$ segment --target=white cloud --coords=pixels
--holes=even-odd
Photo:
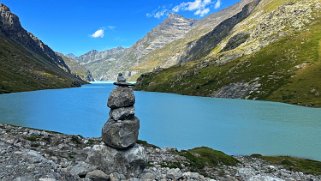
[[[91,35],[89,35],[93,38],[103,38],[104,36],[104,29],[100,28],[102,29],[99,29],[96,31]]]
[[[149,17],[153,17],[158,19],[164,16],[166,16],[171,12],[165,7],[159,7],[158,9],[151,13],[147,13],[146,16]]]
[[[202,17],[209,13],[210,9],[209,8],[205,8],[207,9],[198,10],[193,14],[198,15],[201,17]]]
[[[214,6],[215,9],[219,9],[221,6],[221,0],[217,0],[217,1]]]
[[[215,4],[214,3],[212,0],[191,0],[193,1],[183,2],[173,7],[172,5],[168,7],[164,6],[161,6],[157,9],[151,13],[147,13],[146,16],[149,17],[160,18],[164,16],[166,16],[171,13],[178,13],[182,11],[189,11],[194,13],[194,15],[202,17],[208,14],[213,6],[216,10],[217,9],[221,7],[221,0],[217,0]]]
[[[172,11],[178,13],[176,12],[185,11],[190,11],[194,12],[194,15],[200,16],[202,17],[209,13],[210,11],[210,5],[212,4],[212,0],[193,0],[195,1],[187,2],[182,2],[182,3],[178,5],[173,8],[172,7]]]

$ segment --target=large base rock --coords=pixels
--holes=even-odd
[[[126,120],[116,121],[112,119],[109,119],[104,126],[102,130],[102,139],[105,144],[114,148],[119,149],[124,149],[128,148],[132,146],[136,143],[138,139],[139,129],[140,126],[139,121],[137,117],[135,117],[131,120]]]
[[[113,90],[108,100],[107,106],[113,109],[124,107],[128,107],[133,106],[135,102],[135,98],[134,93],[132,89],[133,88],[125,87],[117,87],[117,88]]]
[[[89,152],[86,162],[91,163],[97,166],[104,172],[108,175],[112,173],[118,173],[127,174],[126,177],[137,177],[143,171],[146,166],[147,162],[147,156],[145,150],[141,145],[135,144],[134,146],[126,150],[117,150],[108,146],[104,145],[94,145]]]

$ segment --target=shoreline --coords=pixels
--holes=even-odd
[[[170,177],[186,177],[186,180],[243,180],[256,179],[258,180],[276,178],[280,180],[294,179],[295,180],[321,180],[321,162],[290,157],[267,157],[257,154],[249,156],[231,156],[227,155],[222,152],[203,147],[179,151],[174,148],[160,148],[144,141],[140,141],[136,144],[142,147],[146,150],[148,163],[141,174],[126,177],[126,173],[110,173],[92,162],[89,162],[88,155],[97,154],[95,149],[98,147],[106,149],[100,138],[85,138],[75,135],[68,135],[56,132],[22,127],[4,124],[0,124],[0,180],[12,180],[18,177],[22,177],[26,176],[30,178],[39,179],[45,177],[52,178],[58,180],[65,178],[72,180],[81,180],[90,172],[96,170],[102,170],[111,178],[117,178],[114,180],[121,180],[140,179],[145,180]],[[301,163],[310,164],[307,168],[299,167]],[[22,158],[22,162],[15,163],[17,157]],[[16,164],[16,168],[12,170],[10,166]],[[82,170],[81,173],[74,171],[78,169]],[[40,174],[33,174],[36,172]]]
[[[140,89],[135,89],[134,87],[134,91],[137,92],[155,93],[164,94],[169,94],[183,96],[196,97],[205,98],[209,98],[227,100],[247,101],[253,101],[267,103],[272,103],[283,104],[289,106],[294,106],[306,108],[317,109],[321,109],[321,106],[314,106],[299,104],[293,104],[285,102],[273,101],[274,100],[256,99],[234,98],[225,98],[215,97],[203,95],[196,95],[184,94],[176,92],[175,92],[153,91]],[[93,82],[89,82],[82,84],[78,86],[66,87],[58,87],[42,89],[38,89],[26,91],[5,92],[0,92],[0,95],[11,94],[19,93],[23,93],[39,91],[55,90],[66,89],[79,88],[83,86],[93,84],[93,85],[98,84],[112,84],[115,82],[113,81],[97,81]],[[137,83],[133,81],[131,82],[128,83]]]
[[[233,100],[250,101],[257,101],[269,103],[274,103],[283,104],[291,106],[295,106],[307,108],[317,109],[321,109],[321,104],[320,106],[318,105],[313,106],[311,105],[297,104],[286,102],[275,101],[267,99],[255,99],[237,98],[225,98],[202,95],[199,95],[187,94],[176,92],[156,91],[146,90],[142,89],[138,89],[134,88],[135,91],[143,92],[167,94],[171,94],[183,96],[189,96],[196,97],[207,98],[222,99]]]

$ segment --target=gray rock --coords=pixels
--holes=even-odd
[[[110,178],[107,174],[100,170],[95,170],[91,172],[89,172],[87,173],[86,178],[88,178],[92,180],[93,181],[109,181],[110,179]]]
[[[124,83],[126,82],[126,80],[123,75],[122,73],[119,73],[117,78],[117,82]]]
[[[122,174],[120,174],[115,172],[115,173],[110,174],[110,180],[113,181],[117,181],[124,180],[127,178]]]
[[[182,173],[179,168],[177,168],[173,169],[175,168],[171,169],[167,172],[167,177],[168,179],[177,180],[182,177]]]
[[[113,90],[108,100],[108,101],[107,105],[112,109],[114,109],[122,107],[128,107],[133,106],[135,102],[135,98],[134,93],[132,89],[128,87],[117,87],[117,88]]]
[[[124,82],[115,82],[112,84],[119,86],[128,87],[135,86],[135,84]]]
[[[32,176],[21,176],[23,177],[18,177],[13,180],[14,181],[35,181],[35,178]]]
[[[125,149],[130,147],[134,145],[138,139],[139,129],[140,126],[139,121],[137,117],[135,117],[131,120],[115,121],[113,119],[109,119],[104,126],[102,130],[102,138],[103,142],[109,146],[110,146],[117,149]]]
[[[146,165],[147,161],[147,154],[144,148],[137,144],[132,147],[126,150],[118,150],[105,145],[94,145],[88,153],[87,162],[94,164],[107,174],[118,173],[127,174],[126,177],[133,177],[137,176],[141,174]],[[112,181],[112,175],[110,175]],[[117,178],[118,176],[113,175]]]
[[[284,180],[279,178],[268,176],[255,175],[257,176],[254,176],[248,179],[248,181],[286,181]]]
[[[155,180],[156,177],[155,176],[153,173],[148,172],[141,175],[143,176],[139,177],[143,180]]]
[[[73,175],[84,176],[89,172],[90,172],[96,169],[96,167],[85,162],[79,162],[78,164],[74,166],[70,169],[70,173]]]
[[[119,108],[111,110],[109,116],[110,114],[110,118],[114,120],[119,120],[132,119],[134,116],[134,107],[122,107],[124,108]]]

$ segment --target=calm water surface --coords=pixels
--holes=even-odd
[[[180,149],[186,149],[198,146],[208,146],[234,155],[258,153],[269,155],[289,155],[321,160],[321,109],[308,108],[269,102],[220,99],[186,96],[171,94],[140,92],[135,92],[136,98],[136,114],[141,119],[140,139],[144,140],[162,147],[176,147]],[[78,134],[88,137],[100,137],[102,127],[107,119],[109,110],[106,106],[106,101],[110,92],[115,87],[110,84],[93,84],[77,88],[28,92],[0,95],[0,122],[29,127],[57,131],[69,134]]]

